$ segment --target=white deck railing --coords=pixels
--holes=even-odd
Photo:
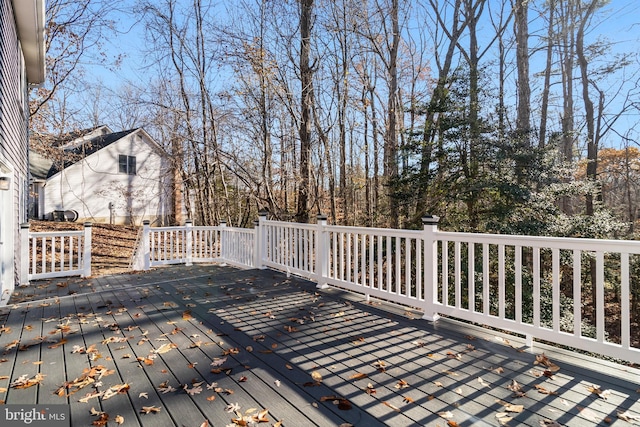
[[[301,276],[317,282],[319,286],[335,286],[423,310],[425,319],[434,321],[445,315],[524,335],[531,346],[534,338],[540,339],[638,363],[640,359],[640,350],[632,339],[631,311],[632,291],[640,292],[634,268],[640,269],[640,242],[628,241],[442,232],[437,229],[437,217],[425,217],[423,230],[400,230],[327,225],[325,217],[319,216],[317,224],[300,224],[267,220],[263,214],[254,229],[236,229],[225,227],[183,227],[149,229],[148,266],[173,262],[220,261],[244,267],[272,268]],[[606,309],[608,305],[617,307],[615,320]],[[614,329],[617,337],[615,343],[608,335]]]
[[[183,263],[189,265],[195,262],[222,262],[241,267],[253,267],[254,257],[254,230],[248,229],[227,227],[223,223],[219,226],[194,226],[189,221],[185,226],[175,227],[150,227],[149,222],[145,221],[143,227],[140,243],[136,251],[133,267],[136,270],[147,270],[152,267],[163,265]]]
[[[80,276],[87,277],[91,276],[91,233],[92,227],[91,223],[84,223],[84,230],[74,230],[51,232],[31,232],[28,224],[22,224],[21,229],[21,276],[28,281],[42,279],[69,276]]]

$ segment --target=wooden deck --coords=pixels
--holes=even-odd
[[[9,306],[0,308],[0,400],[10,404],[69,404],[73,426],[114,425],[166,427],[175,426],[195,427],[236,425],[325,426],[435,426],[558,425],[575,426],[640,424],[640,370],[541,346],[529,351],[516,339],[445,320],[434,325],[401,308],[363,301],[362,297],[337,290],[317,290],[312,283],[267,270],[242,270],[216,265],[175,266],[140,274],[35,282],[29,287],[18,289]],[[533,363],[543,351],[550,361],[546,366]],[[17,387],[19,377],[34,385],[24,388]]]

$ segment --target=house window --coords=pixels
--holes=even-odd
[[[119,155],[119,173],[134,175],[136,174],[136,156]]]

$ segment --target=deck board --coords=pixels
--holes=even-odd
[[[69,403],[73,426],[89,425],[97,419],[89,410],[106,411],[112,424],[116,415],[124,416],[126,426],[199,426],[207,420],[211,426],[227,426],[237,415],[225,409],[237,403],[241,412],[268,409],[269,426],[280,420],[283,426],[338,426],[346,422],[356,426],[445,426],[449,419],[461,426],[499,426],[496,414],[505,411],[505,404],[523,405],[523,412],[509,414],[513,419],[508,425],[538,426],[546,418],[567,426],[631,425],[618,417],[618,410],[640,417],[640,373],[638,369],[538,344],[533,350],[525,349],[520,339],[444,319],[433,325],[405,309],[372,301],[337,289],[317,290],[312,283],[267,270],[241,270],[217,265],[171,266],[139,274],[41,281],[17,290],[9,306],[0,308],[0,352],[0,398],[8,403]],[[113,371],[95,388],[91,385],[67,397],[53,394],[58,387],[81,376],[84,370],[99,365]],[[107,399],[94,398],[85,403],[78,401],[88,393],[127,383],[130,390]],[[34,375],[40,372],[46,375],[41,385],[21,390],[8,385],[22,374]],[[561,367],[551,378],[538,375],[544,369],[534,364],[536,354],[544,353]],[[517,398],[508,387],[515,379],[527,394]],[[588,390],[595,385],[610,392],[605,400]],[[97,353],[74,352],[74,346],[88,348],[93,345]],[[141,414],[143,406],[160,408],[159,413]],[[164,394],[159,387],[163,382],[176,390]],[[536,385],[558,394],[543,394],[534,389]],[[211,366],[212,361],[227,357],[220,367]],[[10,345],[15,341],[24,346],[22,352]],[[311,377],[314,372],[321,374],[321,382]]]

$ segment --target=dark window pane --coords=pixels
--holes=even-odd
[[[136,157],[134,156],[129,156],[128,159],[128,173],[131,175],[135,175],[136,173]]]
[[[127,156],[125,155],[119,155],[119,173],[127,173]]]

